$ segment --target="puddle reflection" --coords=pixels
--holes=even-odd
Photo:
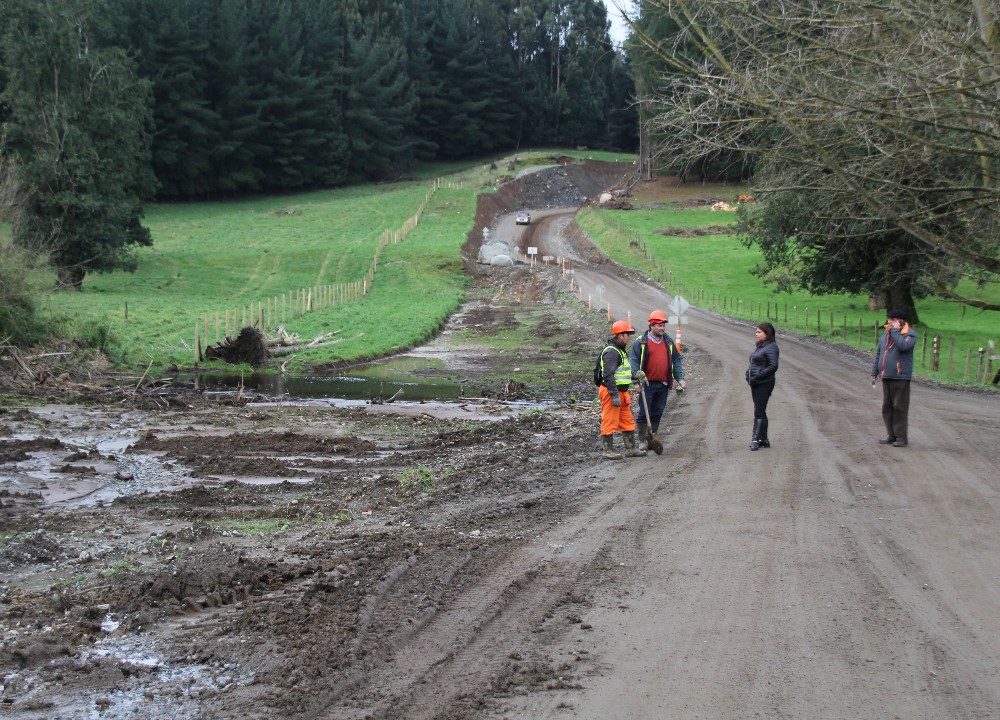
[[[241,388],[272,396],[284,396],[295,399],[311,398],[320,399],[340,398],[353,400],[391,397],[402,390],[400,397],[417,401],[450,400],[461,398],[463,394],[462,385],[451,380],[418,375],[423,371],[441,371],[445,366],[439,359],[404,355],[330,374],[314,373],[303,375],[260,373],[241,374],[231,373],[205,373],[177,376],[181,380],[186,380],[209,392],[235,392]]]

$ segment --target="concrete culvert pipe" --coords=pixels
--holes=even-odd
[[[485,264],[490,264],[494,256],[501,255],[510,257],[514,255],[513,247],[508,243],[504,241],[494,241],[489,243],[482,245],[479,251],[479,262]]]

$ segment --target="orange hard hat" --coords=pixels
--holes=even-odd
[[[623,333],[633,334],[636,332],[627,321],[620,320],[613,323],[611,330],[612,335],[617,335]]]
[[[652,311],[649,317],[648,321],[650,325],[657,323],[663,322],[667,322],[667,317],[662,310],[657,309]]]

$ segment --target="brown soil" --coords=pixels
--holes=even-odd
[[[654,231],[658,233],[667,236],[682,237],[698,237],[710,235],[726,235],[734,233],[734,227],[730,225],[716,225],[718,226],[699,227],[695,228],[689,227],[679,227],[659,228]]]
[[[782,368],[770,409],[773,448],[749,453],[750,396],[741,380],[753,328],[693,308],[684,332],[687,391],[674,394],[659,433],[665,454],[609,463],[600,459],[589,365],[607,326],[604,315],[576,301],[558,267],[482,271],[471,301],[427,351],[445,358],[490,400],[335,407],[325,403],[142,403],[130,387],[113,394],[97,381],[82,382],[110,402],[71,406],[29,399],[25,407],[0,409],[0,715],[21,718],[613,718],[857,717],[980,718],[1000,716],[1000,560],[999,398],[915,383],[909,448],[879,447],[879,395],[869,385],[865,360],[782,332]],[[577,262],[573,282],[635,320],[671,300],[661,288],[600,258],[565,213],[532,212],[534,243]],[[552,385],[525,388],[526,396],[557,398],[556,404],[503,402],[501,389],[533,362]],[[470,328],[485,341],[526,326],[539,338],[509,352],[457,344]]]

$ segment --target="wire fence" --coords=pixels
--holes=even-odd
[[[244,327],[254,327],[260,330],[275,330],[289,321],[315,311],[358,301],[367,295],[375,278],[381,256],[387,246],[400,243],[418,224],[423,213],[437,189],[443,187],[455,187],[456,184],[439,178],[434,180],[417,209],[398,229],[384,231],[377,242],[368,269],[361,278],[348,282],[321,284],[295,289],[282,294],[256,300],[239,306],[220,309],[202,314],[194,324],[194,362],[204,361],[203,344],[208,347],[214,334],[214,343],[231,338],[230,333]]]
[[[874,351],[884,329],[883,324],[845,313],[768,300],[762,301],[741,297],[715,290],[689,287],[677,282],[672,271],[664,267],[650,252],[641,235],[619,219],[600,212],[599,217],[625,241],[631,250],[641,253],[647,262],[646,273],[668,290],[686,299],[691,305],[709,309],[727,316],[754,321],[771,321],[785,330]],[[921,333],[914,366],[937,379],[968,384],[1000,385],[1000,360],[995,339],[979,345],[960,347],[954,337]],[[568,278],[569,292],[581,301],[585,298],[583,288],[576,284],[574,274],[564,266],[563,276]],[[593,293],[586,293],[586,302],[593,309]],[[608,304],[606,310],[609,321],[612,316],[612,308]]]

